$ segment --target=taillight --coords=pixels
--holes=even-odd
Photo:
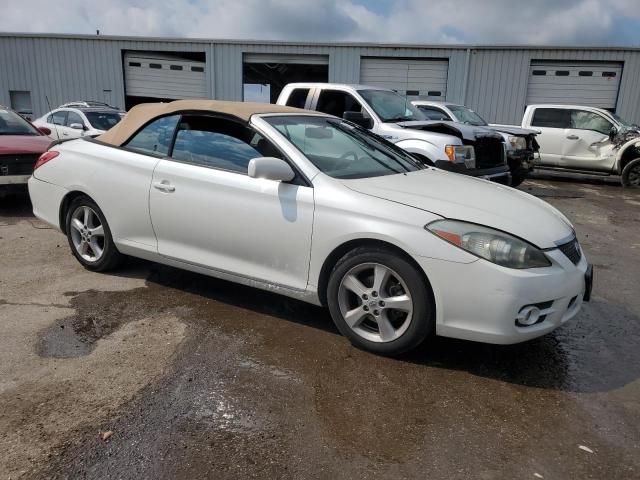
[[[53,159],[59,155],[59,151],[47,151],[40,156],[34,166],[34,171],[46,163]]]

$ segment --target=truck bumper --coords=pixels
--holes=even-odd
[[[510,185],[510,171],[508,165],[502,165],[495,167],[479,169],[469,169],[463,164],[458,164],[443,160],[435,161],[435,166],[440,169],[456,173],[483,178],[503,184]]]

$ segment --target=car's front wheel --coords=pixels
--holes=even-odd
[[[621,178],[623,186],[632,187],[640,187],[640,157],[629,162],[624,168],[622,172]]]
[[[67,210],[65,227],[70,247],[77,260],[86,268],[93,271],[106,271],[114,268],[120,263],[122,256],[115,246],[106,218],[95,202],[86,196],[81,196],[74,199]]]
[[[334,268],[329,281],[327,293],[327,302],[333,319],[341,333],[347,337],[355,346],[377,353],[388,355],[396,355],[418,346],[434,331],[434,306],[433,295],[426,279],[410,261],[390,250],[378,248],[359,248],[350,252],[340,259]]]

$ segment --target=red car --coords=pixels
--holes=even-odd
[[[0,195],[4,194],[13,189],[25,189],[27,182],[33,171],[34,166],[40,155],[47,150],[52,141],[48,135],[52,132],[47,128],[38,128],[12,110],[0,105]]]

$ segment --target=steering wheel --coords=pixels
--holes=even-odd
[[[352,156],[354,160],[358,160],[358,157],[355,151],[349,151],[345,153],[340,157],[340,160],[345,160],[348,158],[346,157]]]

